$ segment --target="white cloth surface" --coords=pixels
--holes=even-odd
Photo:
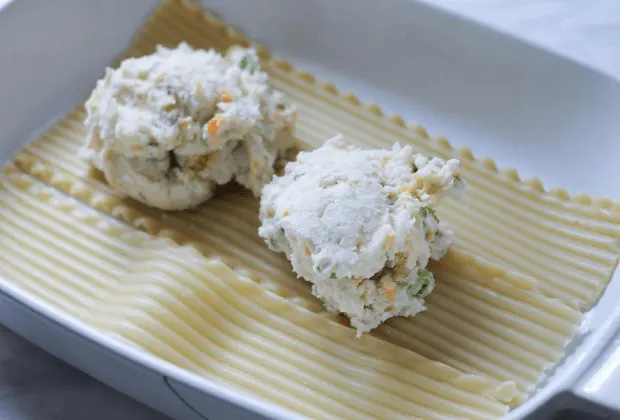
[[[49,355],[0,326],[0,420],[80,420],[84,419],[147,420],[158,420],[164,417],[98,382]],[[427,2],[441,6],[541,45],[620,78],[620,0],[427,0]]]

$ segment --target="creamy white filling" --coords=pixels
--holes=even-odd
[[[235,180],[258,196],[264,185],[271,180],[277,160],[295,147],[294,131],[296,116],[294,105],[280,93],[269,87],[267,74],[261,71],[258,58],[253,50],[233,47],[225,57],[214,51],[195,50],[184,43],[173,49],[158,47],[154,54],[125,60],[117,69],[107,69],[105,77],[99,81],[86,104],[88,136],[81,154],[102,172],[112,187],[144,203],[164,209],[177,210],[195,206],[211,196],[216,185]]]
[[[313,293],[324,301],[328,309],[346,314],[359,332],[369,331],[391,316],[412,315],[424,309],[423,300],[433,290],[434,278],[425,268],[430,258],[439,259],[446,253],[451,241],[451,233],[444,228],[432,208],[445,196],[459,196],[465,191],[457,160],[430,159],[414,153],[412,147],[396,145],[390,150],[363,150],[348,146],[339,135],[315,151],[299,153],[297,161],[287,164],[285,174],[265,186],[261,200],[259,234],[273,251],[285,253],[297,274],[313,283]]]

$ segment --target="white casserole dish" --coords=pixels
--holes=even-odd
[[[249,37],[264,42],[275,52],[290,59],[297,66],[333,83],[341,89],[357,92],[361,99],[379,103],[387,112],[399,112],[404,118],[421,122],[433,132],[444,132],[456,146],[469,145],[477,155],[493,156],[501,167],[516,167],[525,176],[539,175],[548,187],[565,186],[569,191],[620,198],[613,157],[618,155],[620,83],[580,65],[422,4],[406,0],[390,0],[389,5],[375,0],[311,1],[264,0],[259,4],[248,0],[203,2],[230,23],[244,29]],[[0,156],[3,163],[50,121],[67,111],[88,93],[107,65],[125,48],[136,29],[158,1],[150,0],[91,2],[75,0],[13,0],[0,12],[0,64],[2,68],[0,112]],[[294,414],[220,386],[104,336],[4,284],[0,278],[0,320],[11,329],[64,360],[138,400],[176,418],[297,418]],[[620,279],[614,278],[600,302],[587,315],[582,334],[570,348],[568,357],[533,398],[509,414],[508,418],[547,418],[569,407],[592,410],[604,415],[620,415],[620,357],[616,337],[620,329],[620,307],[616,308]]]

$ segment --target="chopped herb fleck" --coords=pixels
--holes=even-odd
[[[277,235],[276,235],[268,240],[269,244],[270,247],[275,250],[280,250],[279,244],[281,240],[285,239],[285,236],[284,231],[281,227],[278,231]]]
[[[428,223],[427,225],[426,218],[430,215],[428,214],[434,215],[432,210],[428,207],[421,207],[419,211],[419,214],[422,219],[423,230],[426,232],[429,230]]]
[[[413,299],[413,298],[422,299],[428,296],[433,291],[435,284],[434,278],[433,274],[429,271],[425,269],[420,269],[415,283],[408,286],[407,291],[408,296]]]
[[[335,273],[331,273],[330,278],[331,279],[336,279],[337,277]]]
[[[327,261],[324,261],[317,263],[315,267],[315,270],[320,273],[324,273],[324,271],[328,268],[329,264]]]
[[[240,68],[242,69],[246,69],[250,61],[250,57],[249,55],[245,55],[241,60],[239,64]]]
[[[437,218],[435,210],[429,207],[421,207],[419,211],[420,216],[424,218],[428,216],[429,214],[433,216],[436,220]]]
[[[430,215],[434,218],[436,223],[440,222],[436,215],[435,210],[429,207],[421,207],[419,211],[419,215],[421,216],[422,220],[423,228],[425,232],[429,230],[428,223],[427,225],[426,218]]]
[[[420,291],[421,287],[421,285],[417,280],[416,283],[408,285],[406,291],[406,292],[410,299],[415,299]]]
[[[249,54],[245,54],[239,63],[239,67],[243,70],[248,70],[246,71],[254,72],[256,68],[256,64],[253,59],[253,57]]]

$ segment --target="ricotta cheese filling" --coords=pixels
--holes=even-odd
[[[180,210],[196,206],[212,196],[215,186],[235,180],[258,196],[266,183],[270,181],[281,159],[287,159],[296,146],[293,134],[296,121],[295,107],[283,94],[270,88],[267,74],[261,71],[258,57],[254,50],[234,46],[224,56],[213,50],[195,50],[184,42],[172,49],[159,46],[153,54],[124,60],[117,69],[107,69],[104,78],[99,81],[86,103],[88,135],[81,155],[103,172],[108,183],[118,191],[148,205],[167,210]]]
[[[425,309],[424,300],[433,290],[435,282],[432,273],[425,269],[430,259],[440,259],[447,251],[451,242],[451,233],[441,223],[433,209],[444,196],[460,198],[465,191],[465,183],[461,178],[458,159],[445,160],[415,154],[411,146],[394,145],[391,150],[365,150],[349,146],[341,136],[337,136],[316,150],[300,153],[295,162],[287,163],[283,176],[276,176],[264,189],[261,197],[259,234],[273,251],[285,253],[296,274],[313,283],[313,293],[323,301],[328,310],[345,314],[360,334],[371,330],[390,317],[414,315]]]

